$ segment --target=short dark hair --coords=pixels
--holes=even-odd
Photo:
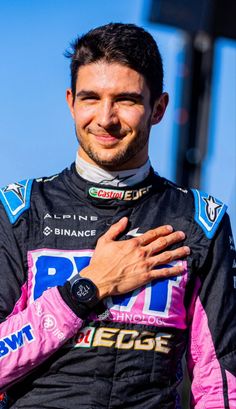
[[[157,98],[163,93],[163,68],[162,59],[157,45],[151,34],[142,28],[133,24],[111,23],[106,25],[98,27],[79,37],[75,41],[71,43],[71,50],[66,51],[65,56],[71,59],[70,70],[71,68],[71,86],[73,98],[75,98],[77,74],[80,67],[92,63],[99,61],[105,61],[109,63],[116,62],[129,67],[142,74],[145,79],[150,90],[151,98],[151,107]]]

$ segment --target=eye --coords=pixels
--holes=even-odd
[[[79,98],[81,99],[79,100],[84,101],[91,101],[98,100],[98,97],[96,96],[84,96]]]
[[[81,102],[86,102],[90,103],[98,100],[99,98],[99,97],[96,93],[89,91],[90,92],[83,91],[79,91],[76,96],[78,101]]]
[[[137,102],[134,98],[128,97],[120,97],[116,99],[116,102],[127,105],[133,105],[137,103]]]

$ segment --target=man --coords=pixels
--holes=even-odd
[[[71,59],[71,89],[67,90],[67,101],[73,117],[79,144],[78,157],[72,167],[53,177],[11,184],[1,190],[1,290],[1,333],[0,342],[1,388],[8,391],[10,408],[108,408],[112,409],[145,408],[181,408],[176,388],[181,380],[181,360],[188,343],[188,360],[192,381],[192,408],[236,408],[235,311],[235,252],[226,207],[220,201],[198,191],[179,188],[153,172],[148,157],[149,129],[163,118],[169,96],[163,92],[163,74],[161,58],[156,44],[151,36],[141,28],[127,24],[110,24],[91,31],[74,42],[72,53],[67,54]]]

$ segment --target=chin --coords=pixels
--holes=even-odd
[[[109,155],[99,156],[95,154],[91,155],[89,155],[90,159],[92,159],[96,164],[96,165],[107,169],[112,170],[120,169],[120,167],[124,166],[128,159],[129,158],[125,158],[125,156],[121,154],[112,156],[113,155]]]

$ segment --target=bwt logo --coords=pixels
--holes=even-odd
[[[72,251],[43,249],[34,251],[29,254],[29,280],[33,281],[29,284],[29,288],[33,288],[30,297],[31,301],[38,299],[46,289],[64,284],[69,279],[88,265],[93,254],[93,250],[86,250]],[[180,284],[183,276],[171,277],[168,279],[154,280],[143,288],[139,288],[126,294],[110,297],[106,301],[107,307],[115,313],[126,313],[130,314],[139,313],[155,316],[167,317],[171,306],[173,293],[175,290],[178,303],[182,303],[182,301],[184,291]],[[143,298],[140,302],[140,293]],[[172,262],[173,265],[180,262]]]
[[[30,324],[27,324],[19,330],[5,337],[0,340],[0,359],[8,355],[9,353],[14,352],[21,348],[26,344],[24,343],[29,343],[35,340],[35,339],[32,333],[32,328]]]
[[[43,292],[49,288],[64,284],[69,279],[88,265],[92,256],[93,250],[68,251],[44,249],[30,252],[29,255],[29,273],[30,271],[29,280],[32,280],[32,288],[31,301],[33,301],[41,296]]]

